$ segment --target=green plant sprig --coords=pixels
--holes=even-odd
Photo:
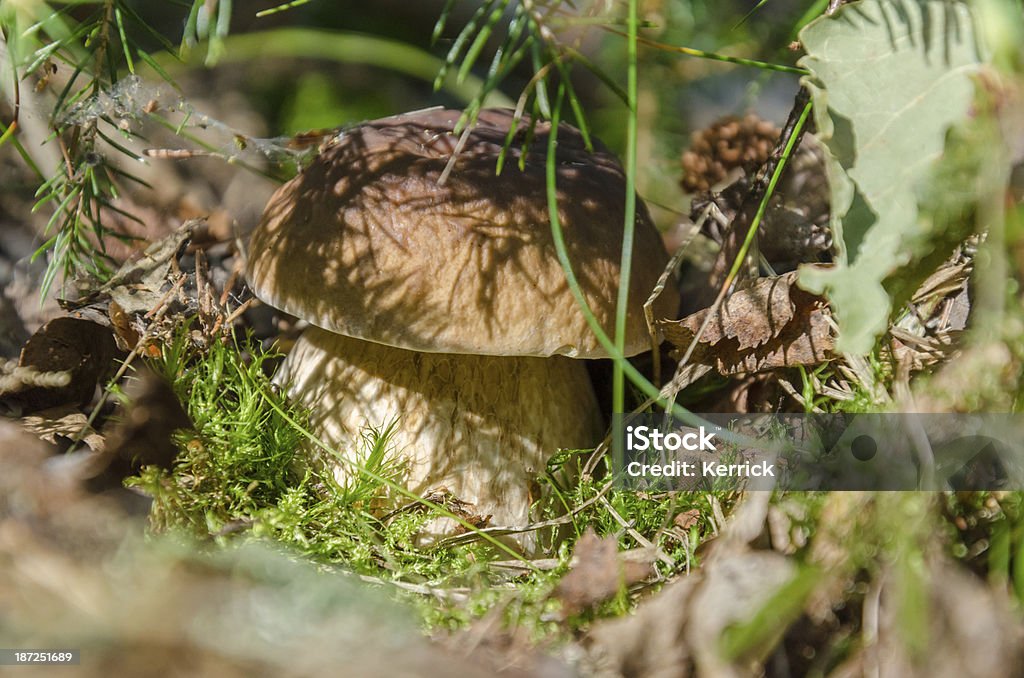
[[[109,223],[112,214],[139,221],[115,204],[121,192],[120,180],[141,181],[136,177],[111,165],[101,150],[101,144],[138,160],[104,128],[119,129],[111,113],[120,103],[102,100],[104,93],[115,90],[122,73],[134,74],[137,56],[146,62],[131,35],[139,31],[155,35],[125,0],[105,0],[101,2],[70,3],[58,8],[44,2],[0,14],[14,77],[19,81],[37,74],[41,83],[47,83],[59,62],[72,70],[53,102],[50,116],[51,142],[58,145],[62,161],[52,168],[41,169],[31,162],[27,163],[42,177],[34,209],[49,208],[54,210],[44,232],[47,241],[33,253],[33,260],[46,255],[48,263],[40,291],[45,296],[60,275],[65,282],[82,273],[104,281],[114,270],[105,246],[110,237],[127,240],[132,238]],[[77,21],[70,14],[71,6],[95,5],[96,10]],[[119,132],[129,138],[133,133],[122,127]]]
[[[71,71],[54,99],[50,112],[51,142],[59,146],[62,161],[52,168],[39,169],[13,136],[18,123],[3,126],[1,143],[13,138],[21,155],[41,179],[34,210],[46,207],[55,210],[44,231],[45,243],[34,252],[33,259],[47,256],[47,268],[41,284],[41,295],[46,296],[59,276],[65,284],[82,273],[104,282],[114,268],[105,248],[110,238],[133,239],[111,221],[112,214],[140,221],[115,204],[122,191],[120,181],[125,179],[142,183],[137,177],[116,167],[105,154],[108,149],[139,161],[115,136],[134,137],[129,121],[142,115],[143,102],[132,101],[129,93],[118,87],[144,63],[170,84],[178,88],[154,57],[140,47],[138,39],[144,36],[174,55],[179,48],[143,19],[128,0],[87,0],[78,2],[40,2],[0,7],[0,22],[18,97],[18,82],[37,74],[41,85],[48,83],[59,62]],[[208,43],[206,62],[211,65],[223,52],[232,12],[232,0],[192,0],[182,40],[183,52],[205,39]],[[82,6],[95,9],[78,18]]]
[[[565,0],[551,0],[547,2],[524,2],[520,0],[489,0],[480,6],[458,33],[447,53],[435,81],[435,89],[444,82],[450,71],[457,71],[456,81],[468,78],[486,43],[507,14],[511,13],[507,30],[489,65],[483,84],[465,109],[455,131],[460,131],[474,125],[481,109],[493,98],[501,85],[523,59],[529,58],[535,76],[526,85],[518,98],[516,120],[517,125],[526,109],[532,112],[529,123],[532,129],[539,117],[551,117],[551,99],[548,89],[548,77],[557,72],[572,107],[577,127],[583,131],[585,142],[590,146],[587,123],[583,108],[569,78],[569,64],[581,55],[570,46],[562,45],[549,25]],[[449,0],[435,25],[433,39],[436,44],[446,27],[455,0]],[[586,60],[585,65],[595,71],[601,79],[610,82],[611,78]],[[512,138],[511,134],[497,162],[498,172],[504,164],[505,153]]]
[[[638,64],[637,45],[638,31],[637,0],[630,0],[628,13],[627,60],[627,137],[625,161],[626,194],[620,266],[620,275],[615,318],[615,345],[617,354],[623,357],[625,348],[626,322],[628,313],[630,280],[631,276],[636,213],[636,182],[638,117],[637,112],[638,90]],[[625,413],[625,386],[623,365],[627,362],[623,359],[613,362],[613,413]]]

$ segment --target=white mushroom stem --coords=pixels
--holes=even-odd
[[[492,516],[491,525],[522,527],[529,523],[536,479],[558,448],[580,449],[595,446],[603,431],[595,398],[584,364],[568,358],[506,357],[415,352],[355,339],[313,327],[305,330],[279,371],[277,381],[288,385],[291,396],[311,411],[311,426],[322,439],[352,461],[360,458],[363,434],[367,427],[382,427],[397,419],[392,445],[407,468],[405,482],[409,490],[421,495],[443,486],[459,499],[473,504],[475,514]],[[339,480],[352,473],[352,464],[327,459]]]

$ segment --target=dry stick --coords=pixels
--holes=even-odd
[[[437,544],[438,548],[454,546],[475,540],[481,534],[500,536],[523,533],[560,525],[570,523],[577,514],[603,498],[613,486],[612,481],[608,481],[598,492],[595,496],[576,507],[570,512],[557,518],[535,523],[519,528],[498,526],[480,529],[451,537],[441,541]]]
[[[143,316],[146,320],[157,320],[157,313],[162,317],[164,308],[168,303],[172,295],[176,294],[183,285],[186,278],[187,277],[178,270],[178,276],[174,282],[162,296],[154,307]]]
[[[799,404],[807,409],[808,404],[802,394],[798,392],[793,385],[786,379],[780,379],[777,382],[782,389]],[[810,411],[816,413],[822,413],[825,411],[812,403],[810,406]]]
[[[226,310],[228,301],[232,297],[231,293],[240,274],[241,270],[241,264],[240,260],[236,258],[231,272],[227,280],[224,285],[224,288],[218,302],[220,307]]]
[[[609,513],[616,522],[620,524],[626,532],[630,536],[642,546],[653,551],[655,557],[670,568],[674,569],[677,565],[675,561],[665,553],[662,549],[639,533],[635,528],[618,513],[607,499],[602,497],[601,504]]]
[[[453,601],[461,603],[469,599],[470,589],[445,589],[395,580],[385,579],[363,574],[357,576],[361,581],[382,586],[390,585],[400,589],[423,595],[429,595],[444,601]]]
[[[582,467],[581,472],[584,475],[593,475],[597,461],[606,454],[611,441],[611,430],[609,430],[603,439],[595,448]],[[635,414],[643,408],[637,408],[631,413]]]
[[[194,262],[194,270],[199,321],[205,331],[207,328],[206,324],[211,310],[208,298],[208,292],[206,282],[206,276],[207,268],[205,265],[205,257],[202,249],[197,249],[195,253]]]
[[[661,365],[659,346],[653,315],[653,305],[665,288],[670,277],[679,265],[685,252],[695,237],[699,233],[713,206],[713,203],[709,203],[694,226],[692,232],[678,248],[660,276],[653,290],[643,305],[644,316],[650,338],[653,358],[654,385],[660,385],[661,381],[660,375]]]
[[[199,149],[165,149],[151,148],[143,150],[142,155],[156,159],[174,160],[179,159],[206,158],[215,158],[226,161],[230,158],[222,153]]]
[[[229,326],[243,313],[251,306],[253,305],[255,298],[248,299],[240,305],[225,318],[225,325]]]
[[[561,560],[557,558],[543,558],[530,561],[534,568],[541,571],[549,571],[558,568],[561,564]],[[523,564],[517,561],[488,561],[487,566],[494,568],[512,570],[520,572],[530,571]]]

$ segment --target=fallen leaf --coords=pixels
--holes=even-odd
[[[51,464],[54,477],[60,477],[65,481],[75,482],[96,477],[106,470],[113,458],[108,449],[105,437],[92,428],[85,414],[65,405],[21,418],[22,426],[41,440],[53,444],[59,449],[74,448],[78,442],[85,446],[76,451],[56,457]]]
[[[790,287],[795,276],[791,273],[775,278],[761,278],[749,287],[739,290],[725,299],[720,310],[708,325],[700,341],[714,346],[726,338],[735,339],[740,350],[762,345],[778,335],[793,318],[795,305],[790,296]],[[698,332],[707,314],[706,309],[678,321],[680,326],[690,332],[690,338]]]
[[[135,349],[140,337],[138,332],[131,326],[131,318],[116,301],[111,300],[107,311],[110,323],[114,332],[120,348],[127,351]]]
[[[85,414],[77,411],[71,411],[67,408],[61,408],[41,412],[35,415],[23,417],[21,421],[24,427],[43,441],[56,445],[61,444],[59,438],[84,442],[89,448],[97,452],[103,452],[105,448],[105,438],[91,427]]]
[[[617,539],[612,536],[600,538],[592,528],[588,528],[575,547],[572,568],[559,583],[554,594],[562,603],[563,610],[566,615],[577,614],[613,596],[625,587],[643,580],[652,574],[652,560],[636,561],[627,560],[619,553]]]
[[[111,369],[117,350],[111,329],[90,321],[75,318],[63,317],[52,320],[39,329],[23,347],[18,367],[29,368],[38,373],[66,372],[69,378],[61,382],[26,384],[24,388],[5,394],[3,399],[8,407],[26,412],[34,412],[65,404],[84,405],[92,399],[97,383]]]
[[[123,264],[109,281],[83,298],[76,300],[60,300],[61,307],[78,319],[89,320],[114,329],[118,341],[124,350],[130,350],[137,344],[143,325],[140,321],[140,317],[168,303],[173,284],[173,272],[177,270],[178,260],[185,251],[194,234],[204,223],[199,219],[192,219],[184,223],[174,232],[150,245],[139,258]]]
[[[696,525],[700,518],[700,511],[697,509],[691,509],[675,516],[673,520],[674,524],[679,528],[683,530],[688,530],[695,525]]]
[[[200,224],[201,220],[191,220],[186,222],[174,233],[150,246],[140,259],[125,264],[108,283],[98,290],[94,296],[106,296],[118,303],[121,309],[127,314],[148,312],[157,306],[163,298],[165,286],[171,268],[184,250],[193,234]]]
[[[701,336],[687,366],[710,366],[723,375],[751,373],[798,365],[815,364],[831,359],[834,340],[827,305],[823,298],[803,291],[796,286],[796,271],[776,277],[759,279],[749,286],[735,292],[726,299]],[[681,352],[686,351],[706,320],[708,308],[680,320],[662,321],[658,323],[666,338]]]

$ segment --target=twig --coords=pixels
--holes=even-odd
[[[250,298],[241,304],[225,318],[224,323],[225,326],[229,326],[255,302],[255,298]]]
[[[525,567],[522,562],[505,560],[506,561],[488,561],[488,566],[494,568],[511,570],[519,572],[529,572],[531,568]],[[561,560],[557,558],[544,558],[530,561],[534,569],[542,571],[550,571],[558,568],[561,564]]]
[[[361,581],[386,586],[390,585],[400,589],[423,595],[429,595],[445,601],[466,602],[469,598],[469,589],[445,589],[406,582],[398,580],[387,580],[369,575],[361,574],[358,576]]]
[[[487,535],[493,537],[524,533],[561,525],[569,523],[582,511],[602,499],[612,487],[613,483],[609,480],[599,491],[596,495],[576,507],[570,512],[557,518],[532,524],[519,528],[498,526],[480,529],[444,539],[437,544],[437,548],[444,548],[458,545],[473,541],[480,535]]]
[[[653,362],[653,383],[657,386],[661,386],[661,359],[658,340],[653,315],[653,305],[665,288],[669,279],[680,264],[682,258],[693,239],[700,231],[703,223],[707,218],[713,207],[714,203],[709,203],[695,225],[689,237],[681,243],[660,276],[655,286],[643,306],[644,315],[651,343]]]
[[[863,677],[868,678],[875,678],[880,675],[880,652],[878,647],[881,603],[882,594],[886,581],[886,572],[881,575],[870,586],[864,600],[861,618],[864,654]]]

